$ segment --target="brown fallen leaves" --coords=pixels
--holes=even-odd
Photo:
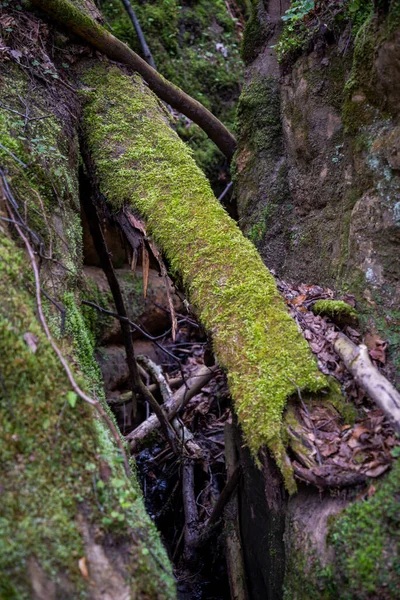
[[[399,443],[392,428],[380,410],[374,406],[359,387],[334,350],[330,341],[337,330],[342,331],[356,344],[364,342],[369,349],[370,358],[379,369],[386,363],[387,342],[375,334],[370,333],[361,340],[361,334],[354,328],[346,325],[342,330],[329,320],[313,314],[311,308],[315,301],[322,299],[336,299],[332,290],[318,286],[309,286],[302,284],[296,287],[282,281],[278,281],[279,290],[285,298],[290,312],[298,324],[317,359],[320,370],[327,375],[331,375],[340,383],[345,394],[357,409],[356,423],[352,425],[343,422],[342,418],[334,407],[322,401],[315,404],[291,403],[288,410],[291,417],[287,419],[291,450],[294,456],[293,466],[297,477],[320,488],[341,487],[363,483],[369,477],[378,477],[389,468],[393,459],[392,451]],[[355,304],[353,296],[347,295],[339,298],[352,306]]]

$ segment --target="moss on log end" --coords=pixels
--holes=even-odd
[[[116,211],[129,203],[145,217],[150,231],[165,252],[172,266],[181,276],[203,324],[212,335],[216,356],[228,374],[229,385],[247,442],[255,456],[262,444],[267,444],[278,459],[281,454],[280,435],[282,415],[288,397],[297,393],[297,388],[315,392],[327,386],[326,379],[319,373],[310,349],[286,309],[272,276],[263,264],[253,244],[246,239],[215,198],[205,177],[195,164],[189,150],[168,125],[165,112],[154,95],[148,90],[139,77],[127,77],[117,67],[95,66],[84,78],[86,84],[95,91],[87,92],[84,113],[84,131],[95,166],[101,191]]]

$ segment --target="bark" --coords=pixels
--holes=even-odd
[[[238,493],[235,491],[224,510],[224,528],[227,566],[231,596],[231,600],[248,600],[248,595],[241,537],[240,533]],[[233,425],[227,422],[225,425],[225,451],[227,475],[230,479],[238,466],[236,447],[234,437],[234,429]]]
[[[217,118],[201,104],[164,78],[125,44],[116,38],[88,16],[76,7],[68,0],[33,0],[33,4],[45,12],[53,19],[80,37],[86,42],[113,60],[124,64],[141,75],[156,95],[199,125],[226,156],[230,161],[236,149],[236,139]]]

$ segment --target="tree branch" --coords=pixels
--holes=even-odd
[[[143,31],[137,18],[133,8],[129,0],[121,0],[135,29],[143,54],[145,60],[153,69],[157,70],[155,62],[149,47],[144,36]]]
[[[147,83],[150,88],[156,95],[199,125],[230,161],[236,149],[236,140],[226,127],[209,111],[200,103],[163,77],[125,44],[115,37],[90,17],[78,9],[68,0],[33,0],[33,4],[42,10],[52,19],[56,21],[113,60],[124,64],[139,73]]]
[[[367,347],[363,344],[358,346],[342,333],[338,333],[332,341],[334,349],[344,362],[346,367],[354,377],[357,382],[365,391],[368,395],[381,409],[392,423],[396,430],[400,433],[400,394],[395,388],[378,370],[373,364],[369,356]]]
[[[178,389],[168,402],[163,407],[163,411],[170,421],[189,401],[192,397],[199,393],[202,388],[206,385],[215,374],[217,369],[216,367],[210,367],[202,366],[190,377],[182,387]],[[130,443],[131,450],[134,451],[138,443],[147,437],[153,431],[160,426],[156,415],[151,415],[148,419],[141,424],[133,431],[128,434],[125,439]]]

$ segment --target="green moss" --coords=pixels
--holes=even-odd
[[[68,401],[71,386],[54,352],[47,341],[34,315],[34,301],[26,289],[32,280],[24,254],[3,234],[0,238],[0,278],[3,300],[0,311],[0,351],[2,411],[0,417],[3,436],[0,452],[2,469],[2,507],[0,523],[0,570],[7,580],[12,581],[20,600],[31,598],[27,573],[27,559],[36,557],[45,574],[57,585],[65,575],[74,586],[74,598],[87,598],[87,587],[76,566],[79,558],[85,555],[79,521],[81,515],[98,527],[99,535],[123,524],[120,534],[123,538],[129,528],[136,534],[141,531],[145,542],[138,542],[138,561],[142,570],[140,578],[132,565],[132,573],[138,579],[133,588],[153,590],[161,586],[159,597],[173,597],[173,584],[163,573],[156,576],[158,566],[141,551],[150,545],[165,565],[167,560],[146,514],[137,482],[129,483],[123,473],[119,454],[102,422],[98,421],[91,407],[79,400],[73,409]],[[112,477],[108,483],[103,483],[100,473],[103,461],[110,465]],[[28,333],[35,337],[38,349],[34,353],[23,339]],[[87,382],[77,374],[78,383],[87,390]],[[87,344],[85,361],[91,352]],[[64,354],[68,354],[68,347],[63,343]]]
[[[66,322],[65,320],[66,331],[71,337],[73,342],[74,350],[79,366],[85,376],[90,383],[94,393],[98,396],[103,396],[104,394],[100,369],[96,362],[94,357],[95,339],[87,327],[81,312],[78,307],[73,292],[65,292],[63,299],[66,312]]]
[[[0,143],[28,167],[24,169],[6,150],[0,148],[0,157],[3,168],[7,168],[14,189],[18,191],[17,202],[26,211],[28,224],[40,237],[46,247],[52,250],[52,258],[63,262],[66,268],[56,276],[58,280],[62,279],[65,285],[78,274],[81,264],[81,240],[82,234],[78,210],[79,204],[76,170],[78,154],[76,132],[66,131],[56,116],[49,112],[44,94],[39,91],[33,95],[29,91],[29,82],[21,69],[10,65],[7,69],[0,69],[1,87],[0,98],[3,106],[0,106]],[[18,97],[25,99],[35,119],[25,124],[25,119],[13,111],[25,110]],[[67,225],[61,233],[57,228],[57,224],[64,218]]]
[[[269,222],[275,211],[277,207],[274,203],[268,203],[262,210],[261,216],[259,221],[252,225],[250,229],[246,235],[255,244],[263,239],[267,231]]]
[[[155,60],[157,68],[162,75],[207,107],[214,114],[230,129],[234,127],[235,105],[239,95],[243,69],[239,54],[239,40],[235,23],[228,13],[224,0],[198,0],[195,4],[189,0],[152,0],[147,2],[132,2],[133,6]],[[178,118],[176,126],[178,133],[193,149],[196,163],[203,169],[216,191],[222,190],[226,182],[219,179],[222,170],[226,171],[226,161],[222,154],[199,127],[184,118]],[[141,50],[134,30],[128,18],[120,0],[102,0],[100,5],[112,29],[112,33],[140,54]],[[225,50],[223,51],[215,49],[217,44],[222,44]]]
[[[262,48],[268,38],[270,28],[267,24],[266,19],[262,19],[263,13],[263,3],[259,0],[251,0],[251,10],[249,19],[246,24],[241,47],[241,56],[244,62],[247,64],[255,60]]]
[[[175,598],[174,581],[160,567],[160,562],[168,567],[168,561],[156,531],[146,514],[138,482],[125,476],[119,451],[107,428],[89,405],[76,398],[65,373],[37,320],[33,278],[28,257],[9,237],[6,223],[0,225],[0,292],[3,299],[0,308],[0,428],[2,432],[0,451],[1,502],[0,529],[0,598],[26,600],[32,599],[30,561],[35,560],[46,579],[55,586],[57,597],[66,597],[65,584],[75,600],[92,596],[87,583],[79,571],[78,560],[86,555],[82,522],[95,529],[97,542],[108,539],[116,550],[123,545],[126,564],[127,582],[136,598]],[[73,371],[77,382],[87,393],[101,395],[99,372],[93,358],[93,337],[87,329],[75,300],[76,274],[82,261],[77,176],[76,132],[51,113],[51,103],[37,85],[32,97],[23,72],[9,64],[6,72],[0,69],[2,103],[14,110],[21,111],[18,94],[29,102],[31,115],[47,117],[25,125],[15,113],[0,107],[0,142],[29,166],[25,169],[7,152],[1,151],[1,161],[22,214],[27,214],[29,225],[41,234],[44,242],[42,252],[47,256],[52,241],[53,256],[72,268],[72,273],[63,269],[59,262],[41,260],[41,284],[45,289],[48,280],[51,284],[50,294],[64,301],[67,310],[66,321],[67,337],[56,340]],[[59,335],[59,315],[45,301],[45,310],[49,322],[54,322],[53,335]],[[37,344],[33,351],[26,340],[28,334]],[[111,476],[104,481],[104,467]]]
[[[374,68],[374,58],[377,45],[377,18],[372,16],[366,20],[358,32],[355,40],[354,47],[352,71],[349,79],[345,86],[346,96],[345,102],[343,107],[342,118],[347,132],[352,133],[356,132],[360,126],[368,124],[372,122],[376,116],[376,111],[375,107],[376,97],[375,87],[376,75]]]
[[[250,84],[245,86],[241,94],[237,110],[237,128],[240,132],[241,143],[254,153],[263,152],[270,156],[276,156],[281,149],[281,144],[282,128],[280,114],[280,95],[279,86],[275,78],[271,77],[260,77],[253,78]]]
[[[375,484],[377,489],[374,495],[366,500],[355,502],[340,515],[333,525],[328,539],[335,551],[336,574],[343,600],[349,600],[355,597],[366,600],[372,597],[396,599],[400,598],[400,522],[399,506],[400,498],[400,463],[397,459],[389,476]]]
[[[400,518],[398,509],[400,498],[400,462],[396,460],[390,473],[381,480],[374,480],[375,493],[365,500],[356,500],[340,513],[328,518],[328,527],[327,546],[329,553],[329,561],[327,565],[321,564],[320,559],[309,538],[303,536],[295,524],[289,522],[286,535],[296,541],[295,546],[288,548],[285,579],[284,600],[310,600],[335,600],[339,597],[344,600],[369,600],[373,598],[396,600],[400,599],[400,539],[399,530]]]
[[[317,300],[312,307],[314,314],[329,317],[331,320],[340,324],[347,323],[354,323],[358,321],[358,315],[356,310],[344,301],[327,299],[325,300]]]
[[[203,323],[212,334],[216,354],[228,373],[229,384],[247,441],[254,454],[265,442],[272,447],[279,437],[282,413],[287,397],[293,393],[294,385],[316,391],[326,385],[326,380],[317,370],[315,361],[279,295],[273,278],[264,266],[254,246],[244,238],[238,228],[215,199],[207,181],[192,159],[189,151],[167,124],[156,100],[139,79],[125,76],[115,67],[100,65],[85,77],[86,84],[97,91],[88,94],[84,115],[84,128],[95,164],[101,190],[115,210],[130,202],[146,219],[149,230],[166,254],[173,270],[179,272]]]

